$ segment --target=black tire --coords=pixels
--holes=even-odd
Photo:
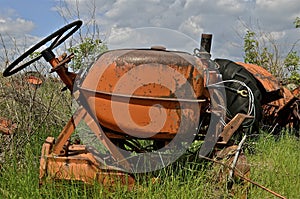
[[[256,80],[254,76],[242,66],[235,63],[229,60],[223,59],[214,59],[215,63],[217,63],[219,71],[222,75],[222,80],[237,80],[243,82],[250,88],[253,93],[254,97],[254,109],[255,115],[254,122],[252,119],[248,119],[243,122],[242,127],[250,133],[258,132],[259,128],[259,124],[262,118],[262,108],[261,106],[262,94],[259,88]],[[227,108],[228,110],[227,117],[232,118],[238,113],[248,114],[249,101],[249,97],[244,97],[236,92],[236,90],[242,90],[247,88],[237,83],[231,82],[227,82],[229,83],[224,83],[226,87],[225,89],[226,93]]]

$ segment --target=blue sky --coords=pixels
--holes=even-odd
[[[208,0],[109,0],[79,0],[78,2],[81,20],[87,22],[91,14],[91,7],[96,6],[96,21],[103,32],[104,38],[108,41],[123,43],[143,42],[145,36],[136,36],[132,37],[127,33],[137,28],[152,27],[165,28],[183,33],[194,40],[199,41],[201,33],[211,33],[214,35],[213,40],[213,47],[214,57],[221,57],[241,61],[243,54],[243,37],[247,29],[251,28],[271,35],[274,40],[279,43],[281,49],[287,49],[291,46],[293,42],[300,38],[300,32],[293,27],[293,20],[300,15],[300,4],[298,0],[218,0],[214,1]],[[76,0],[0,0],[0,34],[12,34],[19,43],[25,35],[33,37],[32,41],[33,43],[42,38],[66,24],[55,8],[59,5],[62,12],[68,8],[74,9]],[[185,41],[176,41],[179,46],[187,45]],[[68,21],[74,20],[77,16],[73,16]],[[166,38],[162,33],[162,40]],[[173,41],[169,37],[168,40]]]
[[[64,23],[62,19],[57,12],[52,9],[56,6],[56,2],[52,0],[0,0],[0,11],[3,13],[7,12],[6,16],[13,18],[22,18],[34,22],[34,27],[30,33],[34,35],[40,36],[48,34]]]

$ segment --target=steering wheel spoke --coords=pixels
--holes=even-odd
[[[55,48],[58,43],[59,40],[62,35],[62,33],[60,36],[59,34],[51,44],[49,48],[50,49],[51,49]]]

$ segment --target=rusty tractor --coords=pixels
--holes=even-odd
[[[252,64],[238,63],[223,59],[210,60],[210,52],[212,35],[203,33],[200,48],[195,50],[193,55],[185,52],[170,51],[160,46],[142,49],[127,49],[111,50],[101,54],[92,66],[80,74],[69,71],[67,66],[74,56],[56,56],[52,50],[61,44],[81,27],[82,21],[78,20],[65,26],[44,39],[28,50],[8,66],[3,73],[5,77],[10,76],[22,70],[42,57],[52,66],[51,72],[56,72],[78,103],[78,108],[63,129],[58,137],[48,137],[43,145],[40,163],[40,177],[41,183],[46,176],[56,179],[70,179],[79,180],[89,183],[97,181],[106,185],[111,185],[119,181],[130,187],[134,187],[135,179],[133,173],[141,173],[159,169],[175,161],[188,147],[192,143],[197,140],[204,141],[197,155],[203,157],[208,156],[217,148],[224,148],[235,145],[245,135],[250,135],[258,131],[262,120],[268,121],[272,125],[285,125],[292,122],[295,127],[299,129],[299,99],[280,86],[280,84],[271,74],[261,67]],[[70,142],[70,138],[81,120],[86,124],[105,148],[106,152],[100,152],[96,147]],[[48,42],[52,42],[40,55],[25,63],[21,62]],[[146,141],[147,146],[140,144],[140,140]],[[39,84],[38,80],[32,78],[33,82]],[[296,107],[291,111],[290,107]],[[288,116],[294,120],[287,119]]]

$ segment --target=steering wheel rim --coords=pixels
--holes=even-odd
[[[52,50],[58,46],[62,43],[72,35],[81,27],[83,22],[81,20],[77,20],[61,28],[45,38],[29,49],[16,59],[4,70],[3,74],[4,78],[12,75],[22,70],[42,57],[42,55],[40,55],[23,64],[19,66],[17,66],[19,63],[42,46],[53,39],[56,38],[50,45],[46,50]],[[70,30],[67,34],[63,36],[63,35],[66,31]]]

